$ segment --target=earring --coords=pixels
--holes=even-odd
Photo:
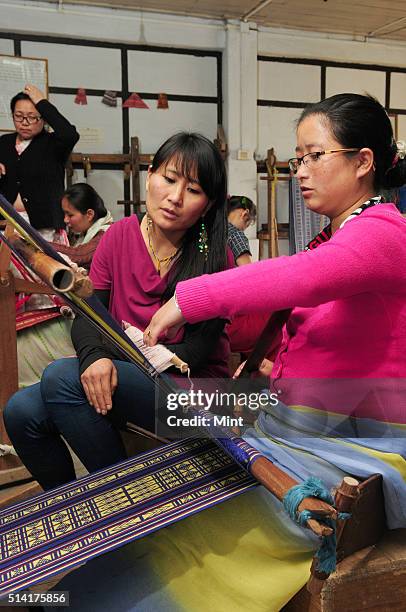
[[[203,220],[202,220],[199,234],[198,245],[199,252],[203,254],[205,259],[206,261],[207,259],[209,250],[208,243],[208,236],[206,228]]]

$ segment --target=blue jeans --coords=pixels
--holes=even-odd
[[[118,430],[128,421],[154,432],[155,396],[156,388],[152,380],[133,364],[114,360],[118,375],[118,385],[114,393],[112,410],[104,417],[89,405],[80,380],[78,359],[74,358],[56,360],[45,369],[41,382],[19,391],[11,397],[4,410],[4,419],[7,431],[17,453],[30,472],[45,490],[52,488],[75,479],[75,473],[70,453],[61,436],[66,440],[90,473],[126,458],[126,452]]]

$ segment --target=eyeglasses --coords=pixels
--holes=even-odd
[[[358,148],[341,148],[343,149],[331,150],[327,150],[308,153],[303,156],[299,158],[292,158],[288,160],[289,168],[295,175],[301,164],[307,165],[309,164],[311,165],[315,163],[319,160],[322,155],[340,152],[356,152],[361,150]]]
[[[35,124],[41,120],[41,116],[37,115],[24,115],[20,113],[13,113],[13,117],[15,122],[19,123],[23,123],[25,119],[27,123],[31,125],[31,124]]]

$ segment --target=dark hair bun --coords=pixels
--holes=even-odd
[[[397,143],[394,143],[394,155],[392,163],[385,176],[384,179],[383,187],[388,189],[401,187],[406,184],[406,142],[402,141],[398,141]]]

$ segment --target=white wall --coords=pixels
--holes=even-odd
[[[295,147],[295,121],[300,113],[300,108],[257,106],[257,99],[297,102],[317,101],[320,96],[320,67],[279,62],[257,62],[257,55],[325,60],[406,67],[406,46],[398,42],[351,40],[343,36],[318,35],[314,33],[257,27],[253,24],[209,20],[64,4],[61,10],[49,3],[24,0],[0,0],[1,31],[83,38],[88,40],[218,51],[223,52],[223,120],[229,147],[229,192],[247,195],[255,201],[258,197],[260,223],[266,223],[266,182],[258,180],[253,156],[264,157],[267,149],[273,146],[279,159],[288,159]],[[137,51],[129,51],[129,89],[137,91],[216,96],[216,58]],[[121,89],[121,59],[120,50],[28,41],[22,43],[22,54],[49,58],[50,85],[60,87],[85,87],[97,89]],[[199,129],[213,139],[216,129],[216,104],[171,101],[169,111],[157,111],[155,100],[145,100],[151,107],[150,111],[129,109],[130,134],[139,135],[142,152],[150,153],[172,132],[180,128]],[[89,96],[87,107],[75,106],[72,95],[53,93],[50,98],[82,129],[93,128],[97,136],[91,150],[84,150],[84,140],[76,147],[83,152],[119,152],[122,148],[121,107],[112,109],[101,104],[99,98]],[[342,90],[369,91],[384,101],[385,81],[383,72],[329,66],[326,70],[326,95]],[[121,172],[94,171],[89,180],[106,193],[109,201],[123,198]],[[406,108],[406,74],[392,73],[390,105],[394,108]],[[278,189],[278,220],[287,222],[287,188],[282,182]],[[0,53],[14,53],[13,41],[0,39]],[[398,117],[399,136],[406,139],[406,114]],[[250,227],[249,236],[254,239],[255,229]]]
[[[150,45],[204,52],[201,56],[184,53],[129,49],[127,53],[128,67],[127,77],[129,92],[191,96],[196,99],[170,100],[168,110],[157,109],[157,99],[144,97],[149,109],[128,109],[129,136],[139,136],[141,153],[153,153],[167,137],[183,129],[200,132],[213,140],[217,133],[217,58],[209,53],[213,50],[221,51],[225,39],[223,23],[218,22],[128,11],[64,4],[62,9],[45,2],[0,0],[1,31],[20,34],[22,56],[47,58],[51,101],[76,125],[81,137],[75,148],[76,153],[122,153],[124,145],[122,101],[120,95],[122,88],[122,66],[121,45]],[[104,197],[115,218],[122,217],[123,209],[116,206],[115,201],[123,199],[123,174],[118,170],[93,170],[89,173],[88,180]],[[57,42],[23,40],[31,35],[82,38],[87,44],[67,44],[63,41]],[[103,90],[118,91],[118,106],[112,108],[101,103]],[[88,90],[87,105],[75,105],[75,91],[80,87]],[[14,53],[13,40],[0,39],[0,53]],[[83,173],[76,170],[73,180],[83,180]],[[62,88],[72,90],[52,92],[52,88]],[[201,97],[212,97],[213,102],[205,101]],[[93,96],[90,90],[101,92]],[[107,43],[104,47],[95,43]]]
[[[1,0],[1,29],[10,31],[81,38],[90,38],[97,41],[119,41],[123,42],[205,49],[218,49],[224,46],[225,36],[223,22],[148,13],[105,8],[64,4],[60,10],[53,4],[31,0]]]

